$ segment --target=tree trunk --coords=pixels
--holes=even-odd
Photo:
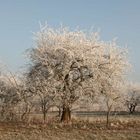
[[[129,109],[129,114],[132,114],[132,108],[131,103]]]
[[[32,109],[28,107],[28,106],[27,104],[24,112],[23,112],[21,116],[21,120],[24,121],[26,120],[31,110]]]
[[[106,121],[106,127],[109,128],[110,124],[109,120],[110,121],[109,119],[111,118],[109,118],[110,116],[112,105],[111,105],[109,106],[108,107],[107,114],[106,118],[107,116]]]
[[[134,114],[135,111],[135,107],[137,106],[133,105],[132,113],[133,112]]]
[[[61,117],[61,122],[66,122],[67,123],[71,121],[71,112],[69,107],[63,107],[63,109]]]
[[[107,110],[107,114],[106,118],[107,116],[106,121],[106,127],[109,128],[109,116],[110,112],[108,111]]]
[[[46,112],[47,114],[46,104],[44,103],[43,102],[42,107],[43,118],[44,124],[46,120]]]
[[[44,111],[43,114],[43,119],[45,123],[46,120],[46,111]]]
[[[132,107],[132,113],[136,112],[135,111],[135,109],[137,105],[137,103],[134,103]]]
[[[133,114],[135,111],[135,105],[131,104],[129,108],[129,114]]]
[[[61,117],[62,111],[61,112],[61,107],[58,107],[59,111],[59,112],[58,116]]]

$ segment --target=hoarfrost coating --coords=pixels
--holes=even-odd
[[[66,27],[61,27],[57,29],[53,29],[47,25],[43,27],[39,32],[35,33],[35,37],[36,47],[31,49],[28,54],[30,59],[31,59],[32,65],[29,71],[28,78],[29,82],[28,85],[36,90],[36,94],[40,95],[44,94],[40,98],[44,97],[52,100],[62,105],[63,110],[62,121],[64,118],[70,119],[70,111],[72,105],[81,101],[80,99],[84,97],[88,97],[90,101],[97,95],[102,94],[106,95],[112,98],[116,98],[119,89],[124,79],[124,76],[127,71],[129,64],[127,60],[127,50],[119,47],[115,41],[106,42],[100,41],[98,33],[78,31],[79,30],[71,31]],[[37,89],[39,87],[43,88],[43,90]],[[69,113],[65,113],[68,111]]]

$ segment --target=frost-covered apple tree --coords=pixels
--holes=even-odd
[[[102,94],[107,94],[110,96],[115,93],[116,88],[122,80],[122,76],[124,73],[127,64],[126,51],[120,48],[116,45],[115,41],[105,43],[105,42],[99,40],[98,33],[88,32],[77,30],[71,31],[66,27],[61,27],[57,29],[53,29],[47,25],[43,27],[42,26],[40,31],[35,34],[36,47],[29,51],[29,57],[32,63],[32,67],[34,71],[30,70],[29,78],[31,75],[31,83],[33,80],[32,89],[36,90],[43,100],[47,99],[46,103],[53,98],[55,103],[55,100],[61,104],[63,109],[61,119],[63,121],[69,121],[71,118],[71,109],[74,104],[79,102],[85,98],[93,99],[95,95]],[[36,66],[40,66],[37,69]]]

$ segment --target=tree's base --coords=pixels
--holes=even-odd
[[[68,108],[63,108],[61,119],[61,122],[66,122],[67,123],[71,121],[71,113],[70,108],[66,107]]]

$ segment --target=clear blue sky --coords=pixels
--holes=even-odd
[[[43,24],[46,20],[49,25],[56,27],[61,23],[72,28],[74,28],[78,26],[82,29],[89,29],[92,25],[96,29],[101,28],[101,39],[108,41],[114,38],[114,37],[118,37],[118,43],[123,46],[127,43],[130,53],[130,61],[132,62],[134,70],[130,77],[134,81],[140,82],[140,20],[140,0],[0,0],[0,60],[7,64],[12,71],[17,71],[27,63],[23,55],[26,49],[33,47],[32,32],[35,32],[39,30],[39,20]]]

